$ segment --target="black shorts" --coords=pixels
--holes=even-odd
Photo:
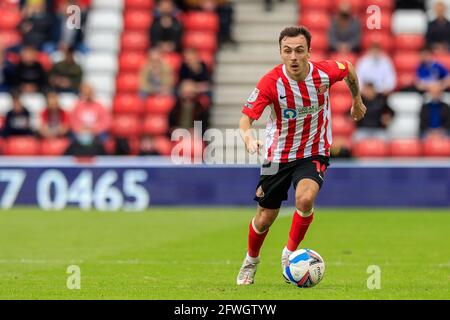
[[[288,191],[292,183],[295,189],[298,182],[303,179],[308,178],[317,182],[320,189],[322,186],[325,172],[329,165],[329,158],[324,156],[314,156],[308,158],[300,159],[290,162],[277,164],[277,168],[273,169],[273,164],[269,162],[262,165],[262,171],[259,182],[257,186],[254,200],[258,202],[261,207],[269,209],[277,209],[281,207],[281,202],[288,199]],[[271,174],[266,174],[272,170]],[[268,170],[264,169],[271,168]]]

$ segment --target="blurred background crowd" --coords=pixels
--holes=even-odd
[[[202,121],[204,132],[210,125],[211,109],[215,108],[215,70],[217,53],[223,50],[239,50],[240,43],[233,36],[240,30],[233,30],[236,3],[225,0],[159,0],[0,0],[0,126],[1,132],[0,153],[11,155],[170,155],[173,145],[169,137],[175,128],[192,129],[194,121]],[[355,65],[360,79],[363,98],[368,110],[364,120],[355,124],[348,116],[352,98],[342,82],[331,89],[334,140],[332,152],[333,157],[393,156],[450,156],[450,75],[450,35],[449,6],[445,1],[343,0],[293,1],[298,12],[298,23],[305,25],[312,31],[313,60],[328,59],[347,59]],[[372,29],[368,8],[372,3],[381,9],[381,27]],[[267,12],[276,11],[277,1],[250,1]]]

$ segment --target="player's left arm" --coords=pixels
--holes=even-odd
[[[353,100],[352,104],[351,113],[352,118],[356,121],[361,120],[364,116],[366,112],[366,107],[363,102],[360,91],[358,79],[354,66],[347,60],[348,70],[348,74],[344,79],[348,87],[351,92]]]

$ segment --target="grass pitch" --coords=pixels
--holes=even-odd
[[[284,283],[280,272],[280,253],[287,239],[293,210],[284,208],[268,235],[261,253],[261,261],[254,286],[238,287],[234,283],[246,250],[248,224],[255,210],[247,208],[155,208],[142,213],[103,213],[70,209],[60,212],[44,212],[37,209],[22,208],[1,212],[0,233],[0,299],[450,299],[450,210],[417,210],[317,209],[314,221],[301,247],[308,247],[320,253],[325,260],[326,269],[323,281],[315,288],[301,289]],[[372,264],[381,268],[381,289],[372,291],[367,288],[367,269]],[[69,290],[66,285],[69,276],[66,272],[69,265],[79,265],[81,272],[81,290]]]

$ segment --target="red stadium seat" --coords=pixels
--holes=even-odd
[[[416,74],[415,70],[410,70],[412,71],[403,71],[397,74],[397,89],[399,90],[405,88],[412,88],[414,85],[416,81]]]
[[[423,35],[421,34],[399,34],[395,36],[394,41],[394,46],[396,50],[402,51],[410,51],[414,50],[419,51],[425,44],[425,39]]]
[[[352,148],[354,156],[359,157],[385,157],[389,155],[389,149],[388,145],[385,141],[378,139],[372,138],[368,138],[359,141],[353,145],[353,148]]]
[[[217,37],[215,33],[211,32],[187,31],[183,38],[183,46],[186,48],[195,48],[201,51],[205,50],[206,51],[210,51],[214,52],[217,48]]]
[[[21,34],[17,31],[14,31],[10,30],[12,31],[2,31],[0,35],[0,45],[4,48],[10,47],[15,45],[21,42],[22,38]]]
[[[424,156],[429,157],[449,157],[450,155],[450,139],[446,137],[430,137],[425,139],[424,139],[422,144],[423,148],[423,152]]]
[[[201,59],[207,66],[209,70],[210,71],[212,71],[214,69],[215,63],[215,53],[210,51],[199,51],[199,54]]]
[[[182,19],[183,25],[186,31],[203,31],[218,32],[219,28],[219,19],[217,15],[213,12],[199,11],[190,11],[185,14]]]
[[[365,12],[366,7],[363,1],[359,0],[339,0],[335,1],[332,1],[332,12],[336,12],[341,2],[350,2],[351,4],[352,11],[355,15],[359,15]]]
[[[20,10],[2,10],[2,12],[0,22],[0,30],[4,31],[8,30],[12,30],[16,29],[17,26],[21,20]]]
[[[45,70],[45,71],[49,72],[51,70],[52,66],[52,61],[48,54],[47,54],[43,52],[39,52],[38,55],[38,60],[39,62]]]
[[[137,93],[139,89],[139,77],[137,74],[133,73],[123,73],[118,76],[116,85],[117,89],[117,92],[124,93],[124,92],[131,93]]]
[[[342,93],[344,94],[349,92],[349,90],[345,82],[343,81],[339,81],[335,83],[331,86],[330,92],[330,96],[331,96],[338,93]]]
[[[311,31],[314,36],[317,31],[326,31],[330,28],[331,21],[327,12],[323,11],[310,11],[304,10],[300,16],[299,20],[299,24],[307,27]]]
[[[167,134],[169,128],[168,124],[168,120],[167,116],[163,115],[148,115],[144,120],[143,124],[142,125],[142,133],[144,134],[148,134],[156,136],[160,135],[164,135]]]
[[[450,54],[446,53],[443,53],[439,54],[434,54],[433,57],[435,59],[442,64],[448,69],[446,70],[450,70]]]
[[[313,51],[316,50],[320,51],[324,51],[328,50],[329,46],[328,41],[328,37],[326,32],[316,32],[313,36],[311,43],[311,47]]]
[[[119,63],[120,71],[123,72],[138,72],[143,66],[146,63],[147,57],[146,53],[136,52],[130,51],[132,52],[122,53],[119,57]]]
[[[171,154],[172,148],[172,143],[167,137],[161,136],[157,136],[154,141],[155,145],[155,148],[161,155],[168,156]]]
[[[329,11],[333,6],[333,1],[335,0],[312,1],[308,0],[298,0],[299,6],[300,11]]]
[[[332,60],[344,61],[346,60],[350,61],[353,65],[355,65],[358,57],[357,56],[356,54],[350,52],[345,54],[344,54],[336,52],[330,55],[329,59]]]
[[[150,27],[153,20],[151,11],[141,10],[130,10],[125,12],[124,21],[124,26],[126,30],[138,30],[147,31]]]
[[[365,0],[365,2],[366,3],[362,6],[365,8],[369,7],[371,5],[375,5],[379,7],[383,13],[389,13],[389,14],[394,10],[395,4],[395,0]],[[364,1],[360,1],[363,2],[364,2]]]
[[[143,112],[144,111],[143,106],[143,101],[135,94],[120,94],[115,97],[113,107],[113,112],[116,113],[126,113],[139,114]]]
[[[390,152],[391,156],[396,157],[418,157],[422,155],[422,146],[420,140],[412,138],[414,139],[395,139],[390,142]]]
[[[148,113],[153,114],[160,114],[167,115],[173,108],[175,106],[176,100],[174,96],[166,95],[159,95],[155,96],[152,96],[148,98],[147,98],[145,111]]]
[[[64,154],[68,147],[70,143],[69,139],[67,138],[52,138],[50,139],[45,139],[41,141],[41,143],[40,148],[41,146],[40,152],[42,155],[49,156],[59,156]]]
[[[125,52],[130,50],[139,51],[146,51],[149,47],[150,46],[148,33],[144,30],[145,31],[126,31],[122,34],[121,41],[121,47],[124,53]]]
[[[420,62],[420,58],[418,52],[416,51],[404,51],[402,52],[396,52],[393,57],[393,62],[397,72],[411,72],[416,70]]]
[[[311,55],[311,59],[309,60],[318,62],[319,61],[326,60],[328,57],[326,53],[326,51],[322,50],[312,50]]]
[[[392,49],[392,44],[393,42],[392,37],[389,32],[377,31],[364,31],[362,37],[362,41],[361,45],[363,50],[367,50],[371,45],[371,44],[375,42],[379,44],[382,49],[389,53]]]
[[[133,9],[148,10],[152,9],[154,4],[153,1],[154,0],[125,0],[125,8],[126,10]]]
[[[177,74],[181,66],[182,62],[182,56],[179,54],[175,52],[171,53],[164,53],[163,56],[164,61],[168,63],[172,68],[175,73]]]
[[[0,116],[0,130],[3,130],[5,122],[5,116],[1,115]]]
[[[122,137],[127,138],[136,137],[141,134],[140,130],[141,126],[140,123],[140,119],[138,116],[130,114],[119,114],[114,116],[112,126],[112,134],[117,137]]]
[[[6,139],[5,143],[4,154],[12,156],[32,156],[39,155],[40,150],[40,146],[39,141],[35,138],[31,136],[17,136],[15,137],[10,137]]]
[[[342,136],[349,136],[354,132],[355,128],[355,124],[353,120],[348,116],[338,114],[334,114],[332,117],[332,130],[334,134]]]
[[[350,112],[350,111],[352,104],[352,97],[349,91],[347,89],[347,92],[338,93],[330,95],[331,109],[333,113],[333,115],[336,114],[342,114]]]

